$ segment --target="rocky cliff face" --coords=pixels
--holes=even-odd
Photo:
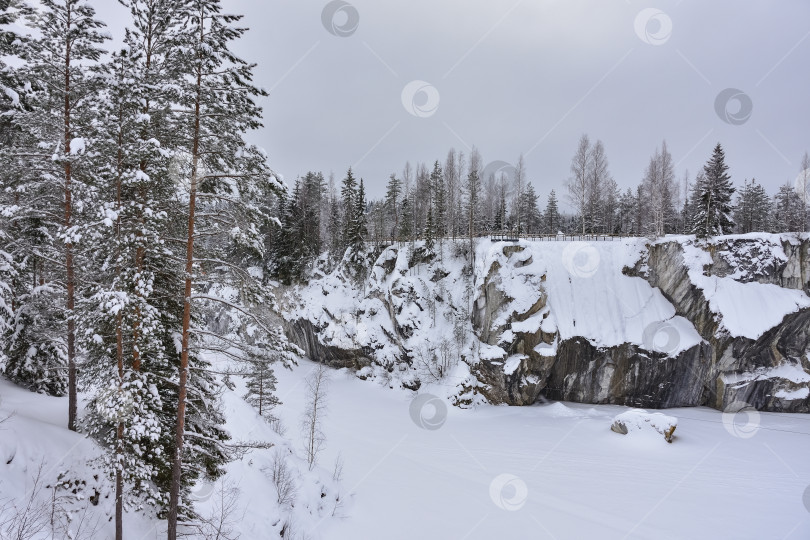
[[[705,391],[702,403],[722,409],[735,402],[745,403],[762,410],[797,412],[810,412],[808,382],[810,378],[810,310],[806,305],[784,314],[776,324],[745,334],[724,324],[724,317],[712,303],[712,289],[700,285],[712,285],[703,278],[709,276],[744,284],[755,283],[810,293],[810,242],[807,237],[758,235],[723,238],[699,247],[692,242],[659,242],[651,246],[637,264],[626,272],[631,275],[640,275],[659,288],[680,314],[691,321],[710,347],[704,380]],[[769,315],[766,303],[750,302],[739,306],[745,317],[755,319]],[[694,257],[696,249],[704,252],[702,269],[691,268],[684,261]],[[770,293],[783,292],[771,289]]]
[[[476,265],[470,269],[459,246],[448,245],[433,255],[406,246],[389,248],[370,260],[366,277],[349,279],[341,269],[317,272],[310,284],[288,293],[285,311],[287,336],[311,357],[337,367],[352,367],[362,378],[377,378],[415,389],[425,382],[443,381],[455,385],[458,404],[479,400],[514,405],[529,405],[542,398],[590,403],[609,403],[648,408],[705,405],[721,409],[742,403],[764,410],[810,413],[810,236],[751,235],[724,237],[709,243],[698,243],[686,236],[651,242],[639,238],[617,242],[548,242],[494,243],[483,239],[476,248]]]

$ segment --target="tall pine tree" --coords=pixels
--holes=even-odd
[[[168,512],[169,539],[177,539],[178,522],[189,516],[188,497],[190,486],[200,477],[217,478],[229,456],[227,434],[221,426],[224,420],[217,398],[217,383],[201,353],[210,348],[227,355],[233,346],[259,353],[260,343],[249,344],[239,332],[230,340],[206,330],[201,321],[201,310],[220,306],[238,319],[245,317],[270,340],[265,343],[267,351],[279,337],[261,320],[259,307],[270,300],[256,275],[264,256],[265,243],[261,235],[262,226],[271,218],[264,211],[263,201],[280,186],[267,166],[265,153],[245,142],[247,131],[261,127],[261,109],[255,101],[266,93],[252,84],[254,66],[230,52],[231,43],[247,31],[236,25],[243,17],[224,13],[219,0],[187,0],[180,11],[185,18],[183,42],[177,50],[188,68],[179,83],[180,90],[178,111],[183,159],[178,162],[178,177],[185,209],[184,275],[177,394],[173,401],[177,405]]]
[[[57,370],[62,357],[67,365],[68,428],[77,429],[77,323],[76,302],[81,293],[78,289],[83,280],[77,275],[85,266],[86,246],[82,244],[81,230],[85,212],[92,207],[94,195],[94,172],[89,164],[95,137],[94,99],[99,89],[99,79],[88,65],[98,61],[104,51],[99,47],[106,39],[102,23],[95,19],[95,10],[84,0],[42,0],[40,9],[30,16],[30,23],[40,36],[29,44],[24,76],[36,84],[27,95],[30,112],[20,117],[19,126],[36,142],[41,153],[33,155],[36,171],[25,190],[35,198],[25,203],[39,233],[35,258],[42,263],[49,261],[47,271],[40,270],[42,284],[31,291],[27,306],[21,308],[18,330],[25,332],[27,326],[36,325],[29,330],[33,341],[38,343],[36,358],[21,358],[16,354],[11,355],[10,362],[18,361],[15,376],[25,378],[29,375],[19,372],[44,363],[53,365]],[[65,340],[38,335],[41,327],[49,327]],[[23,352],[21,348],[14,347],[14,352]]]

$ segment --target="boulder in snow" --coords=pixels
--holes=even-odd
[[[612,424],[610,429],[617,433],[626,434],[638,431],[653,430],[664,437],[668,444],[672,442],[673,434],[677,426],[677,418],[659,413],[650,413],[642,409],[631,409],[614,417]]]

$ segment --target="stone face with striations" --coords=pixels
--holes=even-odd
[[[683,262],[688,250],[702,249],[710,255],[702,269],[702,275],[734,280],[740,283],[755,283],[810,293],[810,241],[806,235],[742,235],[720,238],[697,247],[691,242],[658,242],[650,246],[645,255],[634,268],[625,270],[629,275],[640,275],[659,288],[680,314],[694,323],[696,329],[712,348],[705,380],[706,394],[702,403],[722,410],[732,402],[744,402],[758,409],[791,412],[810,412],[810,358],[810,309],[806,306],[785,314],[775,325],[750,335],[735,335],[724,326],[723,314],[712,308],[710,296],[713,291],[699,287],[702,277],[690,277],[690,270]],[[764,306],[753,302],[741,307],[746,317],[761,318]]]
[[[297,292],[302,306],[284,313],[288,337],[314,358],[334,366],[361,370],[363,378],[373,371],[401,381],[402,386],[417,389],[422,382],[449,376],[465,379],[458,387],[491,403],[529,405],[542,398],[590,403],[606,403],[648,408],[706,405],[721,409],[736,401],[764,410],[810,413],[810,235],[732,235],[702,242],[686,235],[655,240],[627,239],[620,242],[479,242],[473,273],[452,247],[433,259],[418,258],[405,247],[384,249],[361,284],[325,273]]]

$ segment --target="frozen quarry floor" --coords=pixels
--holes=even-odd
[[[528,407],[482,406],[470,411],[447,406],[443,425],[430,402],[415,416],[431,429],[419,428],[410,415],[413,392],[385,388],[358,380],[343,370],[331,372],[328,416],[324,425],[328,445],[320,461],[328,468],[339,452],[345,460],[343,487],[353,494],[342,519],[324,523],[310,536],[328,539],[490,539],[494,538],[601,539],[804,539],[810,536],[810,415],[758,413],[729,416],[710,408],[685,408],[660,411],[680,419],[672,445],[656,434],[620,435],[609,430],[611,419],[626,407],[552,403]],[[279,396],[285,403],[279,410],[287,426],[295,426],[303,405],[302,380],[315,364],[304,360],[293,372],[279,371]],[[446,389],[433,388],[437,396]]]

